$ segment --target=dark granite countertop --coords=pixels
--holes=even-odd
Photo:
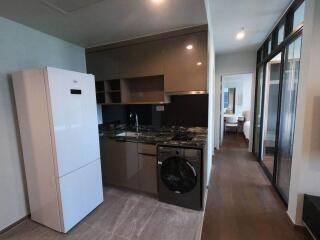
[[[119,141],[135,142],[139,143],[156,144],[160,144],[173,146],[188,147],[192,147],[203,148],[207,143],[207,128],[200,127],[188,128],[172,126],[173,127],[163,127],[143,126],[139,126],[139,130],[137,133],[135,128],[128,126],[122,125],[118,125],[111,128],[102,126],[99,127],[100,133],[100,137],[103,138],[107,137]],[[186,140],[176,139],[176,137],[181,135],[185,136],[187,135],[190,139]],[[126,136],[125,133],[128,133],[129,136]],[[132,136],[133,134],[137,134],[137,136]]]

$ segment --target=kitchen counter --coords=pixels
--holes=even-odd
[[[115,126],[112,128],[108,128],[100,127],[100,139],[101,161],[103,179],[104,185],[109,186],[109,185],[133,190],[143,192],[157,196],[158,194],[158,159],[158,154],[159,146],[163,146],[176,147],[186,149],[193,148],[197,154],[197,162],[198,166],[196,176],[199,176],[199,181],[205,181],[206,175],[201,173],[206,172],[206,158],[207,132],[207,128],[160,127],[160,128],[145,126],[140,126],[137,133],[134,128],[125,126]],[[186,150],[182,150],[183,154],[190,151]],[[193,167],[190,171],[196,171]],[[198,156],[199,152],[201,152],[201,156]]]
[[[100,127],[100,137],[102,138],[106,137],[118,141],[133,142],[151,144],[158,144],[175,146],[190,147],[202,148],[206,145],[207,141],[207,129],[200,127],[191,128],[175,127],[160,127],[144,126],[140,126],[138,132],[135,131],[135,128],[129,127],[123,125],[110,128]],[[191,138],[187,140],[180,140],[178,136],[187,136]]]

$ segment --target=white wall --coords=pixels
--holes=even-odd
[[[85,49],[61,40],[0,17],[0,115],[0,214],[0,231],[28,214],[28,207],[23,164],[19,133],[12,89],[10,78],[10,73],[16,71],[27,68],[43,66],[49,66],[84,72],[86,72],[85,55]]]
[[[211,180],[210,179],[210,175],[212,168],[212,159],[214,152],[213,150],[214,146],[214,106],[215,108],[214,102],[215,86],[214,82],[215,76],[215,53],[213,35],[213,3],[209,0],[205,0],[206,9],[209,27],[208,32],[208,54],[209,58],[208,65],[208,90],[209,94],[208,125],[208,147],[207,158],[208,162],[207,169],[208,167],[207,177],[207,181]],[[209,182],[206,183],[209,184]]]
[[[223,79],[223,88],[235,88],[236,90],[235,107],[235,114],[240,115],[242,115],[244,111],[250,111],[251,107],[251,103],[252,81],[252,75],[254,74],[237,74],[233,75],[224,75],[222,79]]]
[[[220,114],[220,103],[221,105],[220,96],[220,88],[222,76],[227,75],[249,73],[253,73],[252,88],[252,94],[253,94],[255,86],[256,59],[256,51],[242,51],[242,52],[222,54],[216,56],[216,64],[215,87],[215,129],[216,129],[214,138],[215,148],[219,149],[220,143],[219,144],[220,135],[220,131],[219,131],[221,123]],[[254,101],[254,97],[252,97],[251,108],[251,113],[253,113]],[[249,151],[252,147],[252,137],[249,143]],[[251,114],[251,122],[253,122],[253,114]],[[252,129],[250,135],[252,135]]]
[[[301,64],[299,85],[295,135],[291,177],[289,197],[288,212],[289,216],[295,224],[302,224],[301,216],[302,214],[303,196],[304,193],[320,196],[320,66],[320,1],[316,0],[307,0],[306,4]]]

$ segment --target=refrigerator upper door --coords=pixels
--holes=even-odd
[[[95,96],[95,86],[94,77],[91,75],[47,67],[49,91],[53,123],[56,153],[59,178],[78,169],[100,158],[98,129],[97,114],[97,110]]]

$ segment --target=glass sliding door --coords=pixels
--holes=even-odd
[[[257,79],[256,94],[256,102],[254,130],[254,152],[256,156],[260,158],[260,142],[261,124],[261,119],[262,113],[261,115],[262,107],[262,98],[263,92],[264,68],[262,67],[260,67],[258,73]]]
[[[277,122],[278,116],[279,98],[279,94],[281,71],[281,53],[280,53],[272,59],[267,63],[266,73],[266,77],[264,95],[264,102],[263,125],[262,135],[261,150],[261,159],[269,174],[273,177],[274,164],[276,149],[276,142]]]
[[[276,185],[282,196],[287,202],[288,200],[291,171],[291,166],[293,147],[296,113],[296,109],[298,86],[299,79],[300,61],[301,52],[302,36],[300,36],[286,47],[285,54],[283,76],[281,100],[280,123],[279,127],[278,150],[277,162]]]

